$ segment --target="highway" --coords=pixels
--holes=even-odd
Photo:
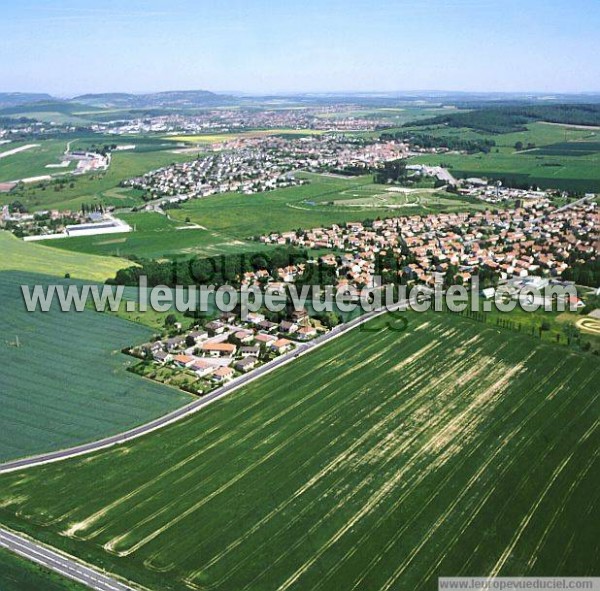
[[[408,302],[404,301],[389,307],[366,313],[359,317],[346,323],[339,325],[328,332],[306,343],[301,344],[291,351],[275,359],[246,375],[240,376],[219,388],[191,403],[147,423],[118,434],[95,441],[65,449],[7,462],[0,465],[0,474],[26,469],[91,453],[130,441],[181,420],[199,411],[206,406],[218,400],[279,367],[310,351],[382,314],[405,308]]]
[[[5,548],[12,552],[43,566],[53,571],[98,591],[135,591],[134,587],[129,586],[103,573],[99,570],[88,566],[67,555],[58,552],[22,536],[0,527],[0,547]]]

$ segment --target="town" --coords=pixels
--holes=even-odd
[[[573,279],[573,268],[594,255],[598,249],[600,219],[595,201],[584,199],[570,206],[555,208],[548,199],[535,195],[515,209],[462,213],[445,213],[428,215],[387,218],[314,229],[264,235],[259,238],[264,244],[297,246],[310,249],[331,249],[333,254],[320,256],[320,263],[335,268],[338,287],[345,287],[356,293],[363,287],[374,285],[375,275],[382,275],[385,282],[398,283],[417,282],[432,286],[438,278],[447,285],[468,283],[474,275],[479,275],[484,288],[496,286],[500,280],[532,275]],[[305,265],[293,265],[279,270],[278,277],[291,283],[305,271]],[[244,279],[247,284],[259,285],[262,279],[249,273]]]
[[[228,192],[237,192],[249,194],[306,183],[307,181],[296,177],[293,171],[324,172],[344,172],[350,169],[363,174],[384,163],[396,160],[407,154],[407,147],[402,143],[359,140],[337,135],[332,136],[328,135],[287,139],[279,137],[249,138],[238,138],[215,144],[212,149],[216,153],[201,157],[191,162],[172,165],[123,182],[123,186],[144,190],[148,201],[176,202]]]

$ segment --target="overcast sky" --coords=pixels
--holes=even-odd
[[[0,91],[48,92],[65,97],[86,92],[126,91],[141,92],[174,89],[199,89],[255,93],[307,91],[374,91],[433,90],[575,92],[600,90],[600,0],[211,0],[103,0],[95,2],[76,0],[1,0],[2,25],[0,37]]]

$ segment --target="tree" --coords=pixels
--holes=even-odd
[[[522,151],[524,146],[523,142],[521,141],[517,141],[514,146],[515,150],[518,151]]]
[[[165,327],[171,327],[175,325],[177,321],[177,318],[175,314],[168,314],[165,319],[164,324]]]

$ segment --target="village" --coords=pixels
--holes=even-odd
[[[260,237],[262,243],[274,245],[292,245],[309,249],[331,249],[331,253],[319,257],[319,264],[335,268],[337,285],[357,294],[363,286],[375,286],[376,276],[382,275],[385,283],[419,283],[432,286],[441,279],[445,285],[468,283],[474,275],[478,275],[484,288],[496,287],[500,281],[531,276],[536,276],[559,280],[567,275],[566,271],[580,259],[593,256],[598,251],[599,219],[596,202],[584,199],[568,207],[556,208],[546,199],[535,198],[522,203],[515,209],[398,217],[312,229],[264,235]],[[306,271],[307,265],[289,265],[279,270],[278,279],[292,283]],[[249,273],[243,278],[246,285],[258,285],[265,279]]]
[[[353,114],[359,109],[357,105],[345,105],[341,104],[293,109],[273,109],[263,110],[230,108],[210,109],[194,114],[173,114],[142,117],[94,124],[93,131],[120,135],[131,134],[161,133],[175,135],[183,133],[193,134],[204,133],[224,133],[250,130],[273,129],[332,131],[370,131],[387,128],[391,124],[383,119],[362,117]]]
[[[290,140],[282,137],[238,138],[215,144],[212,148],[214,153],[190,162],[172,165],[123,182],[123,186],[136,188],[146,192],[146,200],[183,201],[228,192],[239,192],[248,195],[264,191],[304,184],[307,180],[295,177],[294,171],[323,172],[332,172],[356,169],[364,174],[383,163],[396,160],[406,155],[407,146],[393,142],[382,142],[355,140],[341,136],[309,136]]]
[[[264,366],[279,357],[293,354],[298,345],[305,343],[326,332],[326,328],[317,321],[310,318],[306,310],[293,310],[288,318],[277,322],[269,321],[263,313],[250,312],[243,321],[234,313],[223,313],[219,318],[196,324],[185,330],[180,322],[167,323],[167,335],[159,339],[129,348],[125,352],[144,361],[130,368],[134,372],[154,380],[176,386],[188,392],[198,395],[207,393],[239,376],[246,375]]]

